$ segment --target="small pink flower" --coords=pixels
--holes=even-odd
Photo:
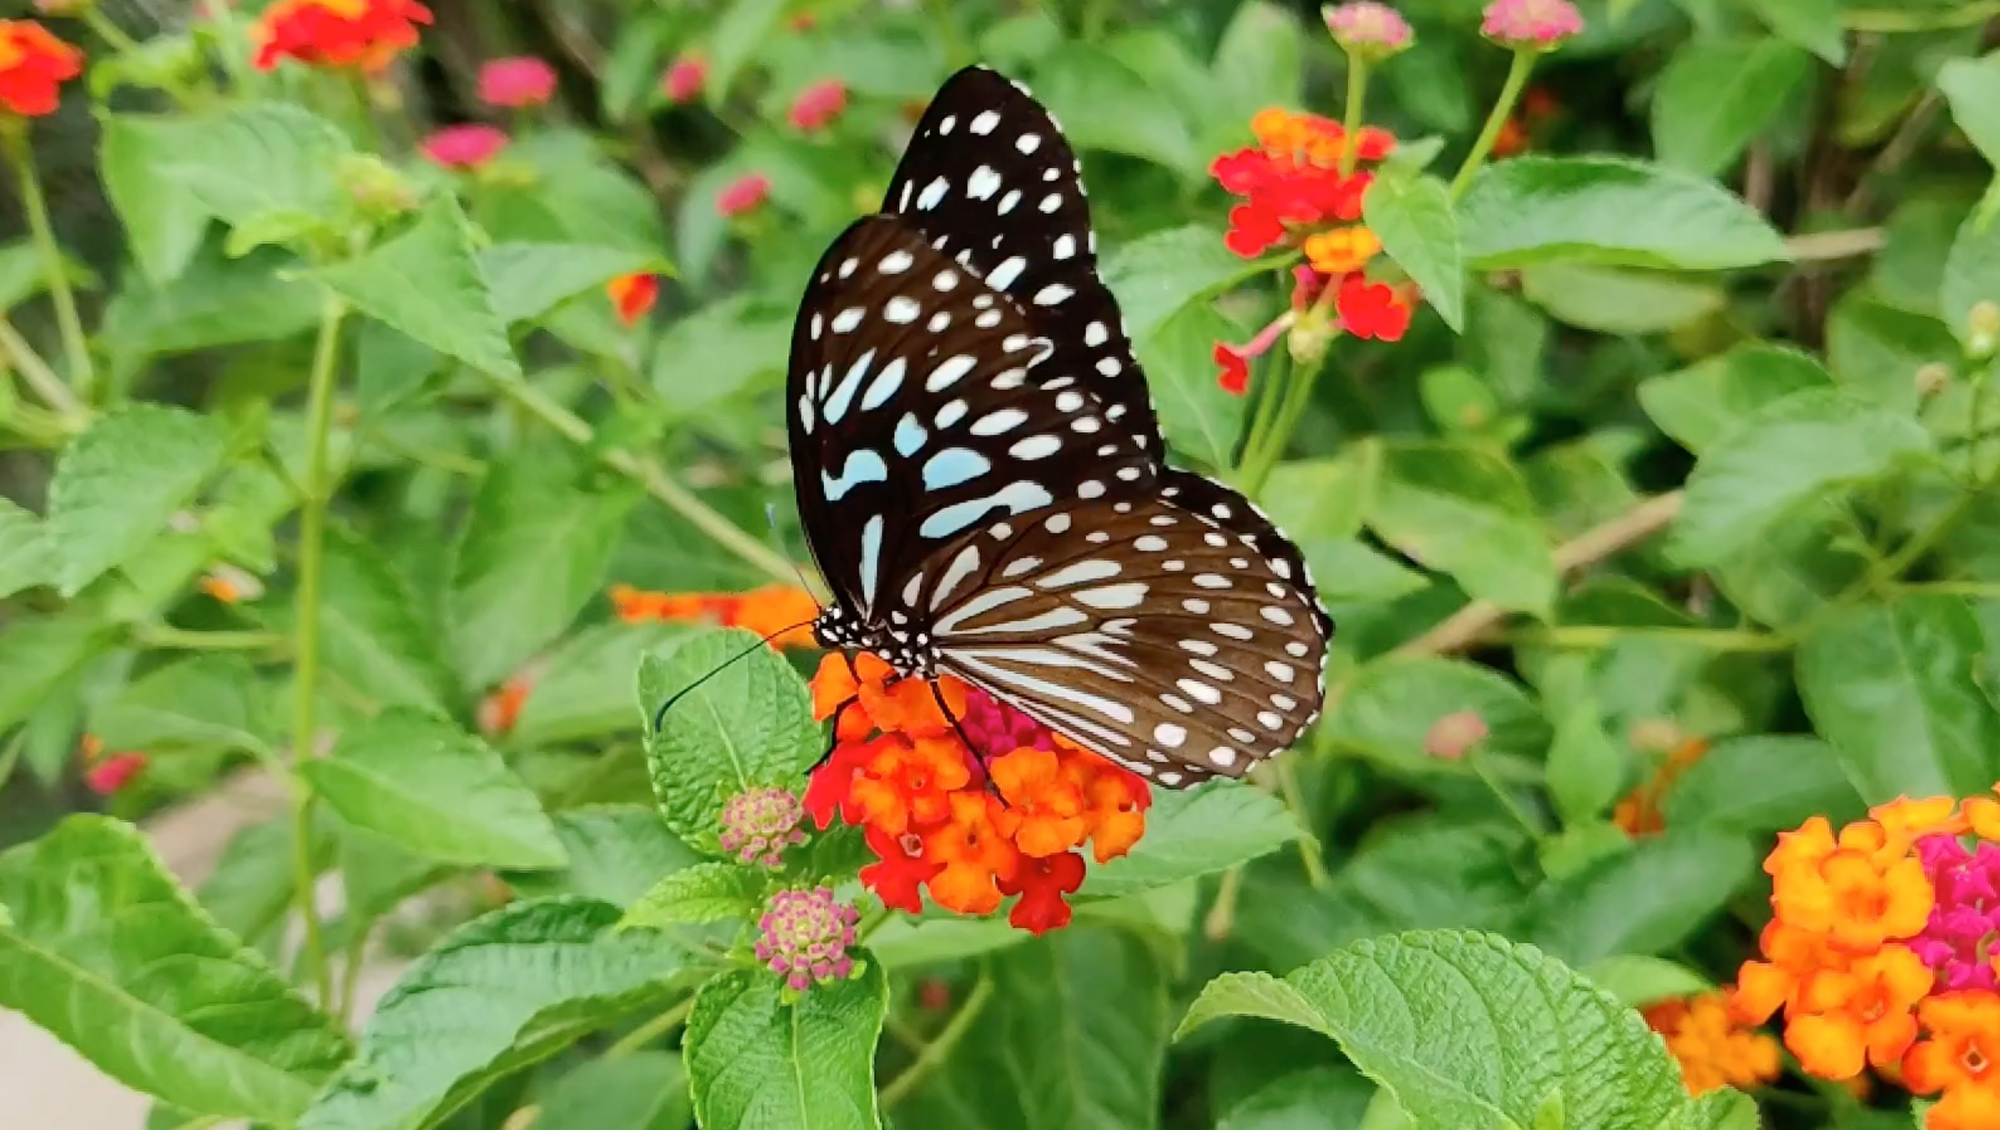
[[[723,188],[716,198],[716,210],[723,218],[732,218],[748,214],[763,205],[768,198],[771,185],[768,177],[759,172],[744,175]]]
[[[755,787],[733,796],[725,805],[721,815],[720,845],[724,851],[735,855],[741,863],[759,865],[774,870],[782,868],[784,849],[806,842],[806,835],[800,827],[805,813],[796,794],[779,787]]]
[[[478,97],[490,106],[516,108],[540,105],[552,97],[558,77],[549,64],[538,58],[527,56],[518,56],[493,60],[481,67],[478,78]]]
[[[754,945],[755,957],[772,971],[784,977],[787,989],[803,993],[815,984],[847,979],[856,969],[848,950],[855,944],[858,914],[853,906],[836,902],[832,888],[823,887],[810,891],[788,890],[773,894],[759,922],[760,935]]]
[[[1469,711],[1459,711],[1439,717],[1426,732],[1425,749],[1429,755],[1445,760],[1460,760],[1489,736],[1489,727],[1477,713]]]
[[[838,79],[827,79],[808,86],[795,98],[788,112],[788,122],[796,129],[809,132],[824,128],[842,113],[847,104],[848,96],[846,85]]]
[[[1407,49],[1413,43],[1413,32],[1407,21],[1391,7],[1376,0],[1353,0],[1348,3],[1324,8],[1322,12],[1327,28],[1344,51],[1374,60],[1383,59]]]
[[[1484,8],[1481,35],[1514,50],[1552,50],[1563,41],[1580,33],[1584,26],[1580,11],[1568,0],[1493,0]]]
[[[662,76],[661,88],[670,103],[678,105],[693,101],[701,95],[707,80],[707,62],[699,56],[683,55],[674,61]]]
[[[86,786],[99,795],[108,796],[123,790],[146,766],[147,758],[144,753],[128,752],[113,755],[95,764],[85,772],[84,779]]]
[[[457,169],[475,169],[486,164],[509,144],[509,137],[500,129],[485,124],[464,124],[442,128],[421,141],[420,147],[425,156],[442,167]]]

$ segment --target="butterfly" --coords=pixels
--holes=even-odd
[[[812,627],[823,647],[873,651],[907,677],[955,676],[1084,746],[1166,787],[1186,787],[1219,775],[1234,777],[1290,746],[1319,715],[1332,628],[1299,550],[1248,500],[1230,487],[1167,464],[1158,419],[1115,298],[1100,279],[1080,164],[1052,116],[1019,84],[978,65],[949,77],[918,124],[879,211],[848,226],[818,262],[795,320],[787,388],[787,424],[797,500],[808,545],[834,596]]]

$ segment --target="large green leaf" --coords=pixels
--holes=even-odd
[[[289,1124],[304,1110],[321,1083],[349,1054],[344,1038],[255,953],[215,924],[176,883],[136,828],[105,817],[72,815],[46,837],[0,855],[0,1006],[20,1011],[65,1041],[109,1075],[135,1089],[201,1115]]]
[[[706,861],[670,873],[631,904],[622,923],[623,927],[660,929],[683,924],[693,924],[755,918],[771,876],[766,870],[727,861]]]
[[[474,250],[468,223],[453,195],[443,194],[426,207],[409,229],[353,259],[319,269],[314,276],[366,314],[385,323],[413,339],[484,372],[503,378],[519,378],[521,370],[508,342],[506,326]]]
[[[1442,1127],[1589,1127],[1598,1130],[1752,1130],[1756,1108],[1745,1095],[1725,1089],[1691,1100],[1668,1051],[1637,1014],[1549,956],[1492,935],[1432,930],[1358,942],[1279,979],[1263,973],[1227,973],[1208,984],[1180,1025],[1180,1036],[1223,1016],[1257,1016],[1304,1027],[1335,1039],[1359,1069],[1389,1090],[1416,1125]]]
[[[1371,184],[1364,197],[1364,220],[1381,241],[1384,250],[1419,286],[1424,297],[1452,329],[1463,332],[1466,283],[1457,223],[1445,184],[1435,176],[1419,175],[1410,177],[1381,177]]]
[[[1069,142],[1080,150],[1099,149],[1155,161],[1186,176],[1198,175],[1204,162],[1189,125],[1171,98],[1164,96],[1128,65],[1099,48],[1071,41],[1039,64],[1035,73],[1036,95],[1061,121]]]
[[[653,357],[649,379],[673,414],[703,422],[700,414],[737,393],[763,387],[767,380],[784,374],[792,327],[791,311],[747,296],[736,296],[706,305],[673,323],[660,335]]]
[[[705,95],[711,104],[720,105],[728,98],[737,75],[770,38],[774,26],[786,7],[788,0],[730,0],[727,8],[715,22],[710,34],[707,54],[709,68]]]
[[[663,1007],[689,973],[688,955],[653,932],[611,933],[619,909],[594,900],[565,898],[514,903],[463,926],[413,964],[384,997],[362,1031],[359,1055],[297,1121],[299,1130],[424,1130],[439,1124],[491,1082],[554,1055],[589,1033],[641,1009]]]
[[[536,651],[562,633],[588,601],[601,590],[619,527],[640,495],[623,484],[592,491],[573,484],[568,462],[551,458],[523,457],[491,467],[475,498],[458,547],[449,605],[455,665],[468,685],[484,686],[507,676]]]
[[[1978,59],[1956,58],[1946,60],[1937,70],[1936,85],[1949,102],[1954,121],[1991,165],[2000,169],[2000,52],[1991,52]]]
[[[213,870],[196,891],[198,902],[227,930],[253,944],[271,939],[292,905],[297,875],[294,866],[291,819],[289,815],[243,828],[229,839]],[[336,846],[333,822],[323,816],[312,823],[309,851],[315,875],[333,863]]]
[[[647,654],[638,671],[638,707],[648,728],[647,751],[655,792],[671,829],[703,846],[713,845],[721,809],[728,799],[750,787],[774,784],[794,785],[799,775],[817,761],[823,749],[822,729],[814,720],[805,682],[780,655],[766,647],[753,647],[759,638],[746,630],[713,631],[691,639],[665,658]],[[650,730],[655,710],[678,694],[659,731]]]
[[[488,247],[478,253],[478,265],[488,284],[495,312],[505,324],[538,318],[568,299],[603,285],[617,276],[634,273],[664,273],[669,267],[659,256],[618,248],[577,244],[510,242]]]
[[[1832,379],[1815,359],[1800,351],[1760,342],[1743,344],[1681,370],[1642,380],[1638,388],[1639,401],[1657,426],[1688,449],[1699,454],[1741,418],[1789,394],[1803,389],[1832,387]]]
[[[1673,529],[1670,550],[1683,564],[1712,564],[1753,546],[1773,524],[1850,486],[1883,476],[1901,463],[1922,458],[1932,450],[1932,439],[1919,423],[1839,390],[1807,389],[1780,398],[1745,416],[1707,448],[1688,481],[1685,505]]]
[[[856,962],[865,966],[854,979],[814,987],[792,1003],[781,999],[781,978],[761,968],[729,971],[701,988],[687,1025],[683,1048],[686,1071],[693,1090],[696,1121],[705,1130],[877,1130],[882,1125],[874,1079],[874,1052],[887,1014],[888,984],[881,967],[863,955]]]
[[[1996,335],[1990,330],[1986,331],[1987,341],[1977,341],[1971,326],[1971,312],[1982,303],[2000,313],[2000,223],[1976,213],[1966,219],[1953,241],[1946,261],[1939,298],[1943,319],[1971,354],[1994,348]]]
[[[116,114],[103,117],[100,123],[99,175],[107,194],[124,225],[133,257],[142,271],[154,282],[170,281],[187,265],[204,239],[211,217],[201,201],[186,189],[166,189],[154,173],[160,159],[156,138],[158,118]]]
[[[1837,750],[1829,743],[1808,735],[1764,734],[1723,739],[1675,778],[1660,805],[1668,827],[1705,827],[1748,833],[1769,834],[1792,828],[1814,814],[1825,814],[1837,824],[1860,815],[1863,804],[1845,770]]]
[[[153,283],[135,275],[121,281],[121,290],[106,307],[98,335],[119,368],[133,368],[149,355],[186,352],[224,345],[287,340],[319,322],[323,303],[322,289],[299,277],[276,274],[297,267],[297,261],[275,250],[264,249],[240,258],[225,258],[213,250],[202,251],[169,281]]]
[[[1845,66],[1848,56],[1841,16],[1842,0],[1749,0],[1749,6],[1775,34],[1814,53],[1835,67]]]
[[[1137,357],[1144,368],[1163,433],[1173,447],[1215,468],[1231,466],[1247,400],[1224,390],[1219,383],[1212,353],[1214,344],[1237,337],[1235,325],[1206,305],[1183,309],[1137,346]]]
[[[189,658],[163,666],[132,682],[94,713],[90,728],[110,749],[143,749],[155,752],[170,752],[177,749],[234,750],[267,755],[272,752],[266,738],[267,728],[260,714],[256,673],[249,662],[240,655],[210,654]]]
[[[21,615],[0,626],[0,732],[6,732],[35,713],[85,663],[111,646],[117,638],[117,630],[84,608],[73,607],[63,612],[44,616]],[[72,734],[66,733],[61,737],[62,752],[66,755]]]
[[[1243,783],[1218,781],[1199,789],[1182,791],[1158,790],[1148,811],[1146,833],[1127,855],[1092,870],[1079,894],[1094,898],[1116,898],[1158,889],[1197,876],[1215,873],[1269,853],[1305,835],[1292,813],[1274,795]]]
[[[1626,159],[1610,157],[1559,158],[1518,157],[1485,167],[1458,206],[1460,240],[1470,268],[1481,270],[1563,261],[1698,270],[1748,266],[1788,258],[1781,237],[1756,211],[1706,178]]]
[[[1963,597],[1911,592],[1886,603],[1855,604],[1818,618],[1798,654],[1798,689],[1819,733],[1833,745],[1864,800],[1878,804],[1898,796],[1969,795],[1989,789],[2000,776],[2000,719],[1985,683],[1983,659],[1991,644]]]
[[[327,671],[353,692],[376,705],[410,705],[442,713],[457,691],[440,653],[438,634],[429,618],[419,612],[418,599],[405,579],[399,576],[377,547],[350,535],[336,533],[327,540],[321,590],[321,657]]]
[[[1811,71],[1812,57],[1794,45],[1776,38],[1696,38],[1679,47],[1659,79],[1652,101],[1652,129],[1656,153],[1665,165],[1712,176],[1725,170],[1786,107]]]
[[[568,860],[538,799],[494,751],[445,720],[406,708],[394,708],[345,732],[329,756],[309,760],[300,768],[318,795],[348,823],[391,840],[412,853],[441,863],[530,869],[563,867]]]
[[[1126,320],[1126,331],[1134,344],[1143,342],[1187,305],[1211,296],[1269,267],[1265,262],[1244,260],[1225,247],[1222,233],[1206,225],[1192,224],[1149,234],[1116,247],[1105,255],[1101,268],[1102,279],[1117,299]]]
[[[1425,738],[1431,726],[1442,716],[1468,710],[1479,715],[1490,731],[1484,749],[1538,760],[1551,739],[1551,728],[1519,685],[1489,668],[1436,656],[1374,661],[1356,673],[1329,713],[1326,728],[1330,737],[1404,769],[1418,769],[1437,765],[1425,751]]]
[[[679,1058],[665,1051],[640,1051],[621,1058],[606,1057],[588,1061],[569,1071],[539,1095],[534,1130],[684,1130],[693,1117],[688,1083]]]
[[[138,553],[163,529],[174,512],[191,501],[202,485],[220,466],[228,448],[225,430],[216,420],[178,409],[148,404],[130,404],[96,419],[59,457],[50,489],[46,532],[55,555],[59,590],[71,597],[100,575]]]
[[[200,238],[200,226],[194,223],[194,208],[234,227],[269,224],[280,218],[329,219],[345,204],[335,170],[339,157],[352,147],[338,127],[295,104],[251,102],[215,113],[191,116],[116,116],[105,138],[106,189],[141,251],[141,260],[156,278],[174,277]]]
[[[1335,886],[1360,900],[1377,913],[1381,928],[1449,928],[1510,929],[1516,921],[1528,892],[1517,866],[1525,840],[1519,829],[1511,824],[1463,823],[1434,815],[1386,819],[1371,826],[1364,842],[1336,876]]]
[[[1529,938],[1550,953],[1582,966],[1614,954],[1651,954],[1672,948],[1698,931],[1755,872],[1756,858],[1746,837],[1704,829],[1671,829],[1666,835],[1639,840],[1628,849],[1546,885],[1537,892],[1528,909]]]
[[[1561,323],[1602,333],[1627,335],[1665,332],[1687,326],[1711,315],[1725,306],[1728,298],[1720,286],[1712,282],[1658,272],[1571,262],[1531,264],[1521,270],[1521,293]]]
[[[516,890],[530,896],[561,893],[581,895],[626,907],[649,890],[664,876],[699,862],[702,857],[668,830],[658,811],[652,805],[619,804],[567,809],[554,813],[551,818],[570,865],[565,870],[511,873],[505,877]]]
[[[1072,927],[1003,953],[991,961],[992,995],[945,1063],[889,1111],[901,1127],[957,1127],[966,1130],[1150,1130],[1159,1125],[1163,1063],[1167,1029],[1167,973],[1158,954],[1129,932],[1102,928]]]
[[[53,549],[41,519],[8,499],[0,496],[0,600],[29,587],[52,583],[56,574],[56,562]]]
[[[689,631],[680,625],[611,623],[590,627],[568,638],[546,660],[508,735],[509,743],[529,748],[631,732],[635,723],[630,694],[630,676],[645,653],[669,653]]]
[[[1504,457],[1488,449],[1433,441],[1401,441],[1384,445],[1379,481],[1368,514],[1368,524],[1383,540],[1422,565],[1450,574],[1467,592],[1506,609],[1546,613],[1555,594],[1556,575],[1553,555],[1533,500],[1519,472]]]

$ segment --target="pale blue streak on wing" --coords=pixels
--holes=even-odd
[[[937,452],[923,466],[923,481],[927,490],[945,489],[973,480],[991,470],[992,464],[988,458],[969,448],[953,447]]]
[[[850,453],[844,462],[839,477],[831,477],[822,469],[822,484],[824,496],[828,502],[836,501],[856,486],[868,482],[881,482],[887,479],[887,468],[883,458],[871,449],[860,449]]]
[[[981,519],[988,511],[997,506],[1005,506],[1011,515],[1017,515],[1051,505],[1054,501],[1051,493],[1036,482],[1022,480],[1011,483],[992,494],[943,507],[928,517],[918,529],[922,536],[935,539],[953,536]]]
[[[871,348],[855,360],[826,400],[823,413],[824,420],[829,424],[837,423],[843,417],[850,406],[863,378],[871,367],[875,354]]]
[[[893,442],[897,452],[907,458],[921,450],[927,439],[927,431],[917,420],[914,414],[906,413],[899,422],[894,433]]]
[[[864,606],[872,609],[877,587],[880,553],[883,536],[884,519],[878,514],[868,519],[862,530],[859,565],[860,580]]]

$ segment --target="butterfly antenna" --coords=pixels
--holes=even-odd
[[[767,502],[765,508],[771,547],[782,557],[791,564],[798,579],[800,588],[813,600],[817,609],[824,612],[824,607],[808,581],[801,565],[786,551],[779,533],[776,506]]]
[[[665,715],[682,698],[733,664],[786,633],[811,625],[815,621],[810,619],[780,629],[766,636],[727,659],[669,697],[654,715],[652,730],[655,735],[660,732]]]

